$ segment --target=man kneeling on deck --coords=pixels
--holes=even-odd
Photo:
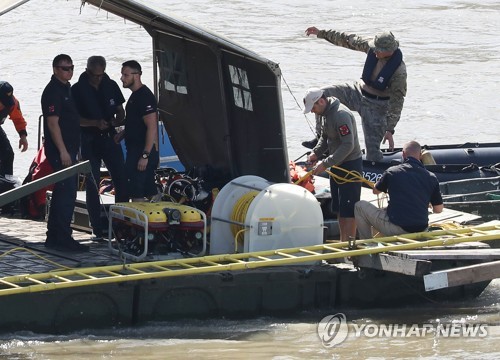
[[[425,231],[428,226],[428,209],[430,203],[435,214],[443,211],[443,202],[437,177],[433,173],[426,170],[421,161],[421,145],[415,141],[410,141],[403,146],[403,163],[389,168],[385,171],[380,179],[374,186],[373,193],[378,194],[384,191],[390,195],[387,209],[381,209],[369,202],[361,200],[355,204],[355,217],[359,238],[364,239],[372,238],[372,228],[386,236]]]

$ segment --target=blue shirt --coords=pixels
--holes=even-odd
[[[433,205],[439,205],[443,203],[439,187],[439,182],[436,176],[425,168],[421,162],[414,158],[408,157],[403,164],[390,167],[383,174],[381,178],[375,185],[376,189],[389,194],[389,202],[387,210],[388,217],[392,223],[402,227],[405,231],[412,232],[417,232],[424,231],[428,225],[428,207],[430,202]]]

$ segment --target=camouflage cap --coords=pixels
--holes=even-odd
[[[384,52],[387,51],[395,51],[399,46],[399,42],[395,38],[391,31],[386,31],[376,35],[374,39],[369,42],[369,46],[376,51]]]

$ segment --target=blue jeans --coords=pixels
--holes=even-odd
[[[113,134],[107,135],[88,133],[82,131],[81,136],[81,152],[83,160],[89,160],[91,165],[91,174],[86,174],[86,204],[89,215],[90,222],[95,236],[102,236],[104,223],[103,225],[100,215],[100,200],[98,190],[100,179],[100,175],[101,161],[103,161],[111,176],[115,189],[115,202],[127,202],[128,200],[126,176],[125,172],[123,151],[120,145],[115,143],[113,139]]]

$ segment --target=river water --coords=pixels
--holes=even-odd
[[[311,124],[314,118],[302,114],[298,104],[307,88],[341,82],[352,82],[360,76],[365,54],[333,46],[323,40],[304,36],[304,30],[309,26],[348,31],[368,36],[386,29],[392,30],[400,42],[408,69],[408,93],[395,136],[396,147],[412,139],[427,145],[499,141],[497,117],[500,109],[498,75],[500,64],[498,25],[500,18],[500,1],[387,0],[375,8],[372,1],[362,0],[354,1],[340,0],[317,3],[292,0],[254,1],[191,0],[187,1],[149,0],[148,4],[165,13],[171,12],[227,37],[280,64],[283,75],[282,88],[289,156],[291,160],[302,155],[301,141],[312,137]],[[293,315],[287,319],[262,318],[242,321],[229,320],[183,321],[170,324],[152,324],[143,328],[87,332],[57,337],[25,333],[4,335],[0,341],[0,359],[157,359],[172,358],[235,359],[258,358],[291,359],[357,358],[500,359],[499,311],[500,282],[493,282],[479,299],[464,303],[441,306],[429,303],[422,306],[393,310],[350,311],[345,314],[350,324],[410,323],[414,321],[435,324],[441,322],[488,324],[487,337],[438,337],[434,335],[403,337],[349,336],[346,341],[332,348],[324,347],[316,331],[317,324],[327,313]],[[2,41],[2,55],[0,59],[0,80],[7,80],[13,85],[28,123],[30,149],[24,153],[16,152],[14,173],[23,179],[36,152],[40,96],[51,75],[51,60],[59,53],[68,53],[75,62],[75,80],[84,69],[87,57],[98,54],[107,57],[109,76],[119,81],[121,62],[131,59],[137,59],[144,67],[144,82],[152,88],[152,58],[150,37],[141,27],[87,5],[81,12],[78,0],[33,0],[0,18],[0,37]],[[3,126],[15,148],[18,136],[8,119]],[[130,92],[124,88],[124,94],[127,99]]]

